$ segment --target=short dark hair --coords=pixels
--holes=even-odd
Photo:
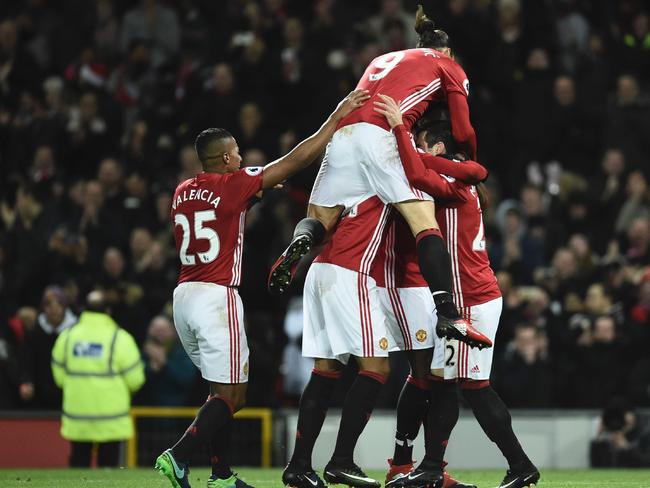
[[[201,132],[195,139],[195,148],[198,158],[203,164],[209,156],[214,156],[214,154],[208,154],[206,151],[208,146],[212,143],[223,139],[234,138],[227,130],[220,128],[208,128]]]
[[[425,124],[420,124],[417,128],[417,132],[420,133],[426,131],[425,139],[429,147],[430,147],[440,142],[444,143],[445,147],[445,154],[455,154],[457,151],[457,145],[452,135],[450,125],[448,122],[444,121],[431,122],[431,121]]]
[[[419,36],[417,46],[419,48],[432,48],[434,49],[450,47],[449,42],[450,42],[448,34],[444,31],[437,28],[436,30],[434,21],[428,18],[424,12],[422,5],[418,5],[418,6],[414,28],[418,35]]]

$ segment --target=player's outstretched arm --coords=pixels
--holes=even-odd
[[[333,135],[340,120],[359,107],[370,97],[367,90],[355,90],[342,100],[318,131],[300,143],[286,155],[264,167],[262,188],[269,188],[273,187],[307,166],[323,151],[326,145]]]

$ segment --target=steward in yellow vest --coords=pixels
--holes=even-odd
[[[144,369],[139,350],[132,336],[125,330],[119,327],[109,315],[102,293],[95,291],[88,294],[88,307],[81,315],[78,323],[60,334],[52,350],[52,371],[55,382],[63,391],[62,422],[61,435],[72,442],[71,466],[89,466],[93,442],[100,443],[98,464],[106,466],[118,465],[119,442],[133,437],[133,426],[129,414],[132,394],[142,386],[145,380]]]

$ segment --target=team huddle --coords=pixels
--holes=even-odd
[[[324,488],[324,483],[373,488],[382,486],[354,463],[354,450],[389,373],[389,353],[404,350],[412,369],[399,396],[394,454],[385,479],[385,487],[474,487],[454,479],[445,469],[444,453],[451,433],[459,417],[459,388],[485,433],[499,448],[510,466],[499,488],[521,488],[535,485],[541,476],[516,439],[507,408],[489,384],[492,350],[502,306],[501,295],[487,257],[481,207],[484,202],[482,184],[489,172],[476,161],[476,136],[469,119],[467,76],[451,55],[448,38],[419,8],[416,16],[417,48],[380,55],[370,63],[355,89],[336,108],[319,130],[283,157],[263,167],[240,168],[241,159],[235,139],[224,129],[207,129],[197,136],[195,147],[204,171],[177,186],[170,215],[182,268],[173,299],[175,325],[186,352],[210,385],[210,395],[181,439],[157,458],[156,467],[177,488],[189,488],[189,460],[199,447],[209,445],[212,469],[207,487],[250,487],[229,469],[228,457],[233,414],[245,404],[249,354],[244,327],[243,306],[237,290],[240,280],[246,212],[263,190],[272,188],[324,155],[310,198],[308,216],[297,225],[291,243],[269,272],[268,291],[281,294],[288,288],[299,261],[311,251],[319,251],[306,276],[303,295],[303,356],[315,359],[313,372],[301,398],[294,451],[281,479],[285,485],[298,488]],[[358,374],[345,397],[335,449],[321,477],[312,468],[312,453],[338,380],[350,359],[357,363]],[[416,468],[412,459],[413,443],[423,425],[426,456]]]

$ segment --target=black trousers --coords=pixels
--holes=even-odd
[[[97,443],[97,466],[102,467],[118,467],[121,441],[96,443],[90,442],[79,442],[71,441],[71,452],[69,461],[70,467],[90,467],[91,463],[93,446]]]

